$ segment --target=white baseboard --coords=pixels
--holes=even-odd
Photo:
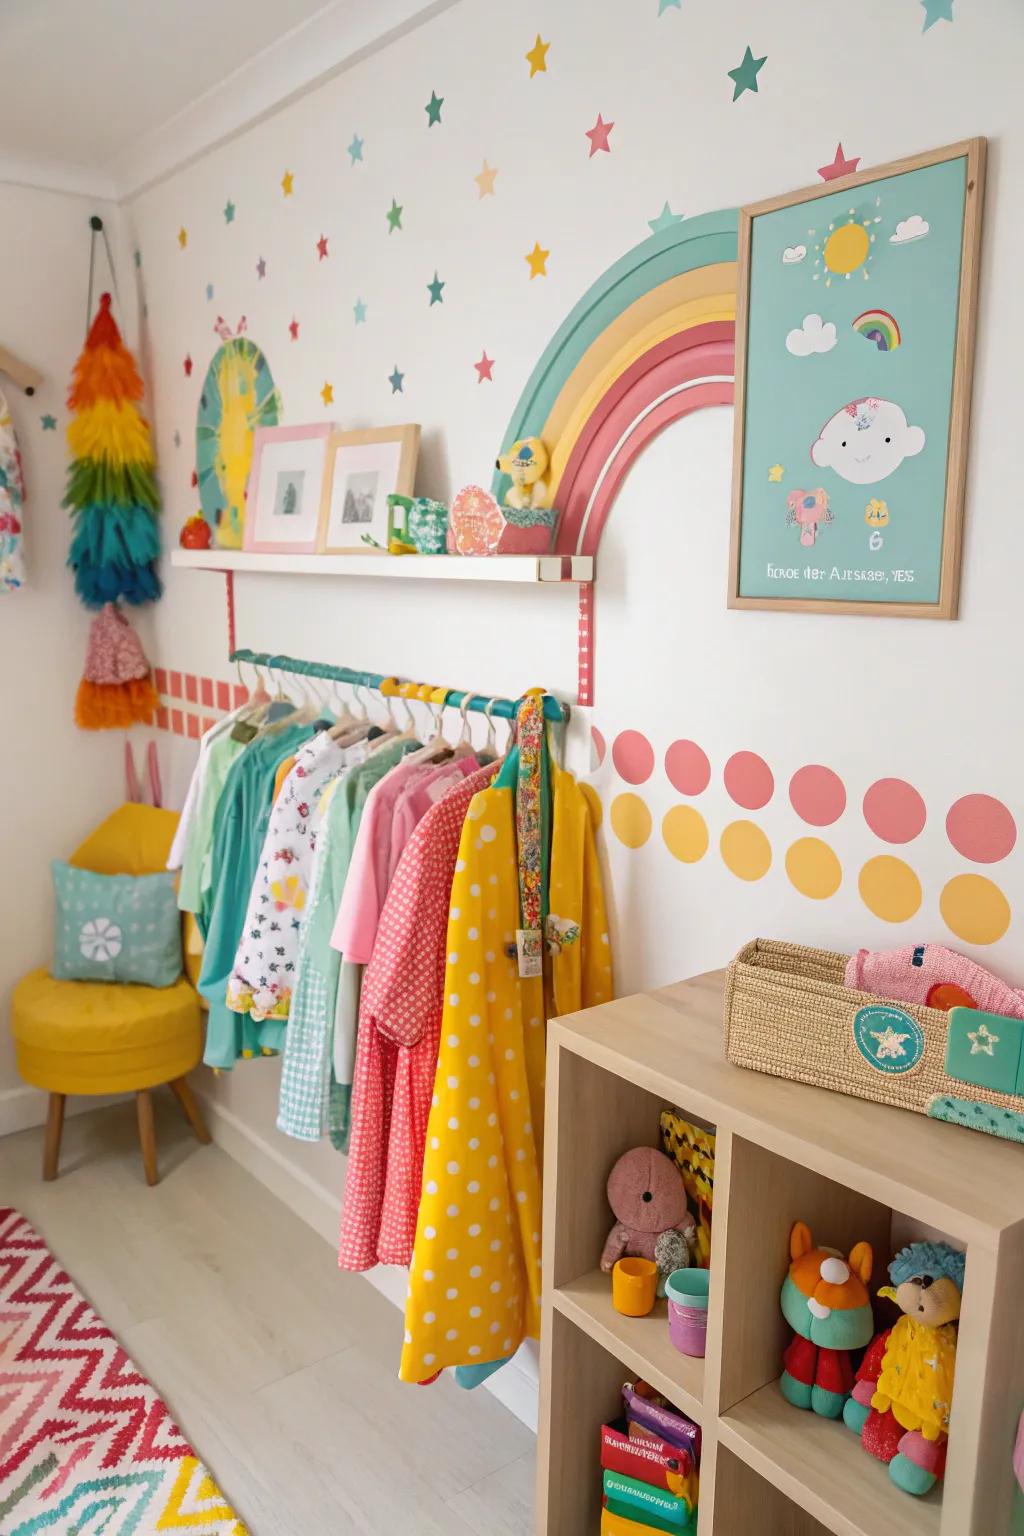
[[[25,1085],[20,1085],[16,1087],[0,1090],[0,1137],[43,1125],[47,1118],[48,1095],[45,1091]],[[72,1116],[105,1107],[117,1101],[117,1096],[78,1096],[68,1098],[65,1105],[65,1116]]]
[[[339,1209],[337,1192],[324,1187],[286,1157],[284,1151],[215,1099],[200,1093],[214,1141],[335,1248],[338,1240]],[[483,1385],[534,1433],[537,1428],[539,1397],[536,1346],[525,1343],[512,1360]],[[363,1276],[378,1292],[404,1311],[407,1287],[405,1270],[380,1265]]]

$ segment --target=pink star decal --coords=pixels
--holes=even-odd
[[[328,240],[326,236],[321,235],[317,243],[318,256],[320,261],[324,260],[328,254]]]
[[[299,334],[299,323],[294,317],[288,327],[290,335],[292,341],[297,341]]]
[[[481,383],[486,380],[493,381],[493,374],[492,372],[495,360],[488,357],[485,349],[481,359],[473,365],[478,374],[478,382]]]
[[[849,159],[845,158],[841,141],[837,146],[835,157],[830,165],[820,167],[818,173],[823,180],[828,181],[840,178],[855,172],[859,164],[859,156]]]
[[[190,354],[187,354],[183,362],[184,373],[186,377],[191,377],[193,366],[193,361]]]
[[[591,140],[590,159],[600,151],[610,153],[609,135],[614,127],[614,122],[604,122],[599,112],[596,124],[592,129],[586,131],[586,136]]]

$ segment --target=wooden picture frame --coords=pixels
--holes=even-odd
[[[333,423],[256,428],[253,439],[253,456],[247,489],[243,547],[247,552],[312,554],[316,552],[322,500],[322,490],[327,444],[336,427]]]
[[[326,451],[326,469],[322,489],[317,549],[319,553],[374,553],[387,548],[389,515],[387,495],[412,496],[421,430],[419,424],[407,424],[386,428],[331,432]]]
[[[820,613],[954,619],[958,607],[987,141],[978,137],[760,202],[740,211],[736,333],[735,420],[728,607]],[[894,355],[905,339],[911,343],[887,377],[912,400],[930,389],[941,405],[927,412],[927,430],[909,422],[897,400],[887,399],[884,355]],[[908,338],[884,307],[849,319],[850,306],[886,304],[887,286],[903,294],[915,320]],[[792,431],[797,454],[756,457],[774,415],[780,438]],[[812,406],[797,407],[791,385],[813,396],[815,378],[821,382],[818,435],[804,449]],[[800,270],[814,240],[814,255],[784,304],[763,302],[786,282],[771,266]],[[869,455],[854,462],[843,433],[847,415],[863,431]],[[829,525],[841,516],[846,558],[840,566],[830,563]],[[935,244],[927,259],[899,269],[903,245],[922,251],[931,232]],[[933,261],[955,303],[942,312],[940,284],[921,281]],[[919,568],[906,562],[910,538],[922,552],[920,600],[910,594]],[[893,411],[898,448],[872,454],[871,442],[893,443],[883,432]],[[911,203],[916,201],[954,213],[934,220],[936,231]],[[785,244],[806,205],[806,243]],[[864,553],[857,568],[848,563],[858,518]],[[769,544],[787,552],[787,563],[777,566],[763,558]],[[946,453],[924,451],[946,427]],[[869,261],[879,255],[883,273],[870,285]],[[947,361],[946,373],[929,364],[929,350]],[[858,586],[885,594],[875,599],[852,595]],[[862,271],[846,270],[863,249]],[[812,355],[843,349],[834,361]],[[942,474],[941,525],[936,496]],[[919,490],[926,473],[932,493]],[[816,301],[823,314],[807,313]],[[752,490],[754,473],[765,478]]]

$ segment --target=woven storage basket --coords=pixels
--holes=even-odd
[[[947,1011],[886,999],[845,987],[847,956],[779,941],[759,939],[743,947],[728,969],[725,997],[725,1044],[727,1059],[743,1067],[929,1115],[1015,1140],[1024,1140],[1024,1097],[949,1076],[946,1070],[946,1050],[952,1020],[966,1014],[975,1021],[993,1018],[964,1009]],[[998,1019],[1008,1045],[1023,1029],[1020,1019]],[[893,1030],[892,1056],[876,1043],[888,1028]],[[873,1064],[864,1053],[864,1044],[879,1055]]]

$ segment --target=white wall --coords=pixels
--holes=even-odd
[[[0,375],[0,384],[10,405],[23,457],[26,485],[24,548],[28,586],[0,598],[0,713],[4,743],[0,758],[0,815],[6,871],[0,889],[0,1134],[40,1121],[46,1099],[18,1082],[8,1024],[11,989],[25,971],[48,962],[52,947],[51,858],[66,857],[89,830],[123,799],[122,735],[79,732],[73,722],[74,698],[84,658],[89,616],[75,598],[72,575],[65,566],[70,538],[69,514],[61,508],[67,466],[65,397],[73,364],[84,339],[89,247],[88,216],[97,211],[113,226],[118,215],[108,206],[72,196],[0,184],[0,336],[5,346],[44,373],[46,383],[30,398]],[[57,430],[43,431],[43,415],[56,417]],[[133,299],[129,273],[121,272],[128,300]]]

